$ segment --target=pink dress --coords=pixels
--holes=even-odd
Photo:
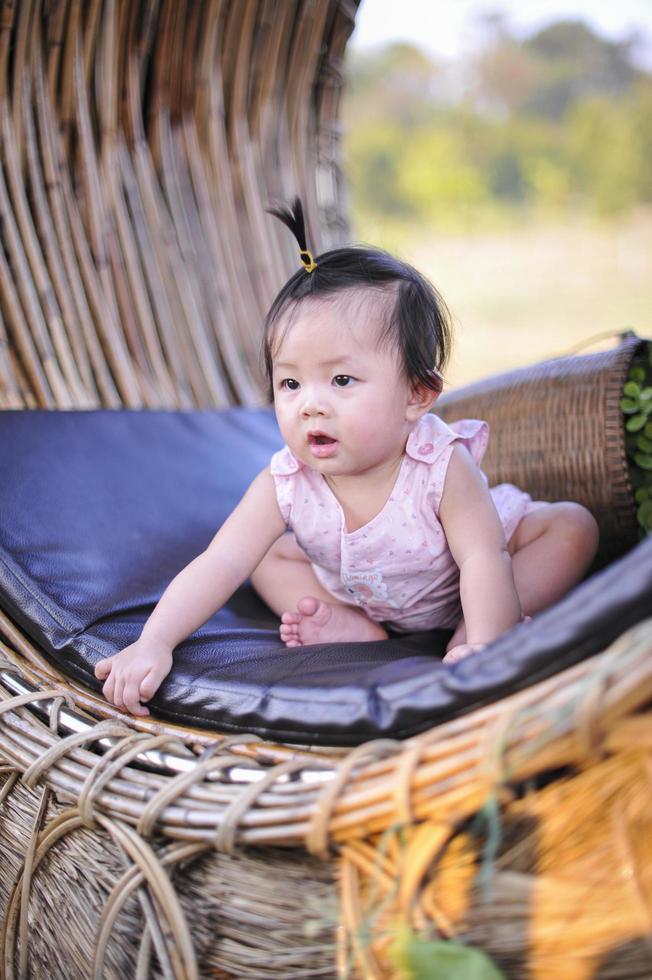
[[[341,506],[320,473],[295,458],[287,446],[272,457],[271,465],[280,511],[311,563],[318,580],[336,600],[361,606],[372,620],[386,623],[391,629],[402,632],[455,627],[462,615],[459,593],[459,571],[449,549],[438,515],[449,460],[456,440],[463,443],[479,466],[487,446],[490,428],[485,421],[463,420],[448,425],[431,413],[421,419],[409,436],[397,480],[382,510],[367,525],[348,533]],[[509,483],[489,489],[508,542],[523,516],[536,506],[529,495]]]

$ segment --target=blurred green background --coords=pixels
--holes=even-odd
[[[432,279],[447,300],[456,322],[456,348],[446,377],[450,386],[568,351],[596,336],[631,328],[652,337],[652,71],[636,59],[637,36],[618,39],[605,36],[585,19],[561,17],[527,33],[513,31],[506,13],[482,14],[472,51],[454,58],[439,58],[423,46],[403,41],[363,48],[349,45],[346,96],[343,109],[345,163],[355,239],[382,245],[413,262]]]

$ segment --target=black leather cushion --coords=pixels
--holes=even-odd
[[[8,412],[0,413],[0,604],[67,674],[98,690],[93,664],[136,639],[146,618],[168,581],[209,542],[248,484],[281,443],[271,412],[235,409],[225,412]],[[247,586],[223,609],[176,651],[174,668],[151,703],[153,713],[181,723],[304,743],[354,744],[379,735],[406,736],[534,682],[605,647],[612,639],[652,610],[652,543],[650,539],[619,562],[595,576],[527,627],[520,626],[477,655],[450,667],[439,661],[449,634],[434,633],[373,643],[325,645],[288,650],[278,640],[276,618]]]

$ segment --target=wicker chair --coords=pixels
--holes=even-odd
[[[489,953],[509,977],[648,977],[652,971],[652,819],[648,805],[652,727],[652,620],[639,620],[603,651],[534,685],[402,742],[381,738],[352,749],[298,747],[126,716],[53,667],[18,621],[0,611],[0,800],[2,971],[5,977],[418,977],[408,961],[423,938],[457,939]],[[342,58],[357,6],[352,0],[202,0],[26,0],[19,4],[1,3],[0,88],[2,167],[0,171],[0,406],[4,409],[189,408],[263,404],[258,325],[271,296],[296,266],[294,250],[264,209],[270,200],[302,195],[315,250],[345,241],[337,123]],[[613,352],[539,366],[450,395],[441,408],[445,417],[488,417],[496,434],[486,469],[491,480],[508,478],[545,497],[572,496],[593,507],[604,531],[603,564],[635,544],[636,531],[619,405],[624,377],[639,340],[627,337]]]

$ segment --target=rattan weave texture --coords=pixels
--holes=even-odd
[[[554,500],[569,499],[586,505],[599,522],[602,542],[599,559],[602,563],[626,551],[637,542],[636,506],[626,457],[624,424],[620,403],[629,365],[636,351],[647,342],[629,332],[612,349],[598,353],[555,359],[499,375],[444,396],[437,402],[437,410],[447,422],[460,418],[484,418],[490,423],[491,435],[483,466],[491,484],[512,482],[526,490],[536,499]]]
[[[260,324],[274,293],[298,263],[288,237],[265,211],[270,202],[301,194],[314,250],[340,242],[347,228],[341,210],[337,116],[342,79],[341,61],[357,5],[353,0],[284,2],[249,0],[118,0],[82,2],[27,0],[1,3],[0,62],[0,212],[4,250],[0,250],[0,408],[206,407],[262,401]]]
[[[652,975],[652,866],[649,794],[652,752],[652,620],[641,622],[601,654],[541,683],[403,743],[377,741],[352,750],[307,750],[127,718],[88,691],[56,674],[15,623],[0,616],[0,893],[2,974],[6,977],[98,978],[327,977],[397,980],[392,944],[405,928],[464,940],[487,950],[510,978],[634,980]],[[343,53],[358,3],[346,0],[1,0],[0,22],[0,408],[197,407],[259,402],[262,391],[258,352],[260,318],[276,288],[297,264],[291,243],[264,211],[269,199],[302,196],[315,251],[345,239],[337,121]],[[449,399],[444,411],[489,418],[495,431],[487,464],[492,480],[514,479],[539,497],[592,493],[605,528],[626,544],[632,528],[620,420],[613,412],[633,341],[611,357],[545,366]],[[150,757],[175,764],[152,769]]]
[[[147,965],[153,946],[160,964],[171,963],[170,977],[198,977],[204,954],[228,976],[254,976],[251,958],[260,975],[393,977],[388,944],[403,924],[452,936],[469,931],[474,943],[489,950],[512,976],[551,976],[559,966],[561,936],[575,967],[563,976],[587,978],[598,960],[611,956],[618,977],[620,943],[630,944],[626,961],[649,969],[649,950],[644,942],[651,887],[647,798],[652,717],[635,713],[652,699],[652,621],[647,620],[623,635],[609,650],[522,692],[402,743],[385,740],[368,743],[346,754],[292,750],[240,736],[224,739],[203,733],[204,746],[192,749],[198,733],[140,719],[136,724],[86,715],[86,729],[63,738],[57,731],[65,704],[78,714],[89,699],[50,674],[40,656],[14,628],[7,628],[23,655],[4,644],[0,696],[4,765],[2,834],[8,846],[20,846],[25,859],[9,863],[2,888],[5,898],[4,970],[8,978],[20,956],[51,963],[61,935],[51,932],[60,915],[53,898],[67,881],[66,908],[84,907],[71,919],[64,943],[74,948],[80,979],[114,946],[139,949],[138,960]],[[495,800],[512,845],[495,864],[498,908],[482,888],[482,849],[465,821]],[[161,746],[183,761],[191,748],[195,763],[178,771],[143,771],[135,754]],[[589,891],[598,911],[573,929],[558,911]],[[196,893],[195,875],[216,874],[223,875],[200,912],[183,900]],[[335,930],[333,871],[314,863],[339,853],[340,926]],[[554,862],[556,846],[578,867],[575,892],[564,880],[564,860]],[[16,671],[42,688],[16,696],[7,684]],[[569,774],[556,788],[537,788],[537,778],[556,771]],[[245,890],[225,896],[224,876],[237,878],[241,865]],[[623,874],[634,883],[619,891],[616,915],[612,877]],[[279,955],[279,918],[294,938]],[[31,935],[24,919],[29,902],[39,927]],[[269,973],[254,959],[254,950],[263,948]],[[29,708],[36,701],[49,712],[42,720]],[[247,928],[233,935],[237,908]],[[140,885],[140,913],[128,901]],[[109,738],[103,756],[92,749],[95,742]],[[272,907],[266,883],[276,874]],[[499,927],[503,916],[512,917],[514,930]],[[258,894],[253,886],[256,873],[264,876]],[[113,950],[109,961],[119,962],[124,950]],[[537,896],[542,887],[550,893],[545,905]],[[526,934],[535,926],[541,937],[533,941]],[[571,801],[560,811],[558,802],[566,793]],[[92,851],[82,872],[84,848]]]

